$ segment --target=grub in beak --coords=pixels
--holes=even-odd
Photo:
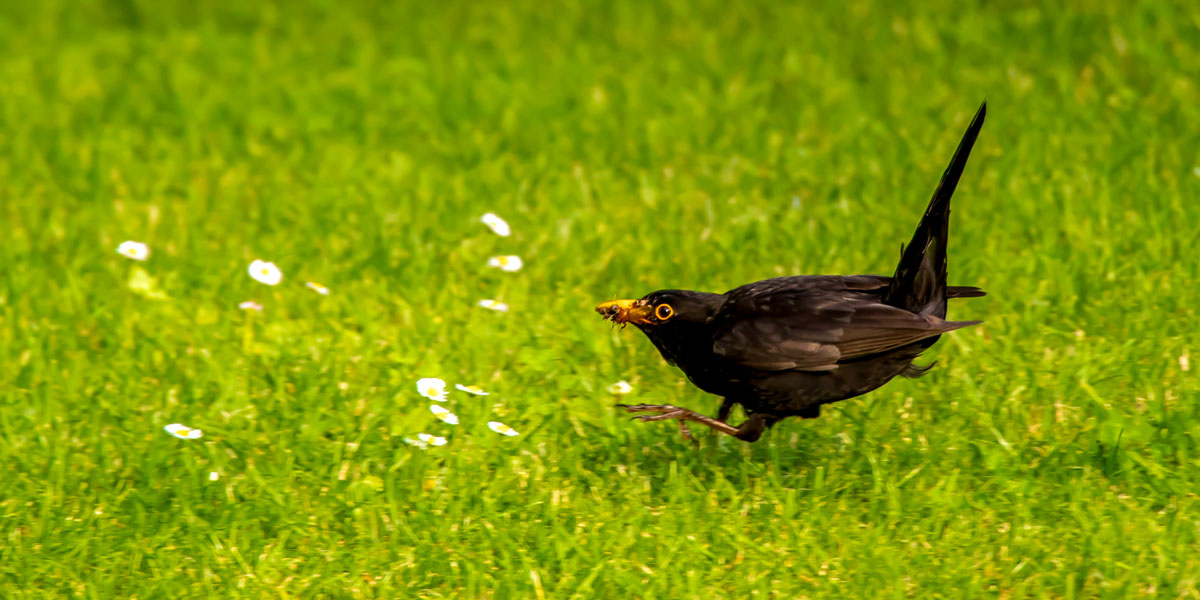
[[[641,300],[622,299],[605,302],[599,305],[595,309],[600,315],[616,324],[623,325],[627,323],[643,324],[647,322],[652,310]]]

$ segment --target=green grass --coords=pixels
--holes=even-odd
[[[714,2],[464,3],[44,2],[0,5],[0,478],[0,598],[320,598],[1200,598],[1200,420],[1197,347],[1200,265],[1200,23],[1190,2],[1086,3],[1052,11],[1030,2],[801,5]],[[630,400],[680,404],[713,414],[719,401],[688,386],[636,330],[614,331],[590,311],[596,302],[672,286],[717,291],[776,274],[890,272],[974,108],[986,97],[991,112],[955,200],[950,257],[953,283],[986,287],[990,296],[953,305],[951,317],[987,323],[946,337],[929,354],[937,369],[827,410],[819,420],[783,422],[756,444],[705,436],[698,450],[681,441],[673,425],[629,423],[603,388],[622,378],[637,387]],[[492,397],[451,396],[461,426],[436,422],[413,384],[425,376],[485,386]],[[244,274],[253,258],[277,261],[286,279],[269,289]],[[401,442],[422,430],[449,436],[448,447],[420,451]],[[113,251],[126,238],[150,244],[151,260],[134,264]],[[512,238],[495,237],[476,221],[490,209],[513,224]],[[167,297],[153,300],[126,285],[140,266]],[[519,274],[486,269],[487,256],[514,253],[526,260]],[[202,441],[177,441],[161,429],[173,421],[204,429]],[[512,439],[487,431],[488,419],[501,419],[523,433]],[[508,315],[473,306],[489,296],[509,303]],[[236,309],[247,298],[266,305],[260,316]],[[303,288],[308,279],[330,286],[328,298]]]

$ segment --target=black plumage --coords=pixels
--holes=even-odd
[[[667,361],[676,366],[700,389],[725,398],[716,419],[672,405],[620,405],[644,421],[677,420],[685,436],[691,437],[685,422],[693,421],[750,442],[758,439],[766,428],[784,417],[816,418],[822,405],[865,394],[897,376],[918,376],[925,370],[912,362],[942,334],[980,321],[946,321],[948,299],[984,296],[979,288],[948,286],[946,252],[951,198],[985,118],[985,103],[970,123],[892,277],[875,275],[779,277],[747,284],[721,294],[676,290],[655,291],[638,300],[619,300],[601,304],[595,310],[616,323],[633,323],[648,337]],[[741,405],[748,418],[736,428],[726,422],[734,405]]]

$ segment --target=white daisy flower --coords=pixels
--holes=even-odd
[[[117,249],[118,253],[128,258],[139,261],[143,261],[147,260],[150,252],[148,246],[144,243],[133,241],[125,241],[120,244]]]
[[[260,312],[263,310],[263,306],[255,301],[250,300],[239,303],[238,308],[244,310],[252,310]]]
[[[220,477],[220,476],[219,472],[214,471],[209,473],[209,480],[212,481],[218,481]]]
[[[448,394],[445,381],[437,378],[421,378],[416,384],[418,392],[423,396],[441,402],[445,402]]]
[[[443,446],[447,444],[447,438],[425,433],[421,433],[417,435],[419,440],[432,446]]]
[[[255,260],[250,265],[248,271],[250,276],[257,281],[264,284],[273,286],[279,284],[284,276],[277,266],[273,263],[260,260]]]
[[[493,213],[486,213],[479,220],[486,225],[496,234],[502,237],[508,237],[511,233],[509,225],[500,217]]]
[[[457,390],[465,392],[473,395],[482,396],[486,396],[490,394],[481,388],[477,386],[469,386],[461,384],[456,384],[455,387]]]
[[[316,292],[321,295],[326,296],[330,295],[330,290],[326,287],[318,283],[309,281],[305,284],[308,288]]]
[[[457,425],[459,422],[458,417],[446,409],[438,405],[430,405],[430,410],[437,418],[450,425]]]
[[[623,395],[628,394],[633,391],[633,387],[628,382],[621,380],[611,385],[606,388],[609,393],[616,395]]]
[[[203,434],[201,430],[188,427],[178,423],[173,423],[164,427],[165,430],[172,435],[180,439],[192,440],[201,438]]]
[[[414,439],[405,437],[403,441],[408,444],[417,447],[421,449],[425,449],[428,447],[427,443],[418,439]]]
[[[503,256],[497,256],[489,258],[488,262],[488,266],[500,269],[507,272],[515,272],[520,270],[523,266],[523,262],[519,256],[513,255],[505,255]]]
[[[489,421],[487,424],[490,429],[495,432],[508,436],[516,436],[520,434],[516,430],[505,424],[497,421]]]
[[[478,306],[499,312],[508,312],[509,308],[507,304],[493,299],[484,299],[477,302]]]

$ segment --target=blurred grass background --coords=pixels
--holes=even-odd
[[[0,4],[0,287],[0,597],[819,598],[1200,598],[1200,410],[1188,353],[1195,346],[1200,214],[1200,19],[1190,2],[883,2],[815,3],[631,2],[64,2]],[[688,386],[637,331],[613,331],[590,311],[596,302],[672,286],[717,291],[781,273],[890,273],[970,115],[986,97],[990,115],[956,197],[950,257],[952,283],[985,287],[989,297],[953,305],[952,317],[987,323],[947,337],[928,355],[940,364],[926,379],[896,382],[808,421],[783,422],[756,445],[706,436],[699,451],[680,441],[673,425],[628,423],[603,388],[621,378],[634,383],[633,401],[674,403],[713,413],[719,401]],[[484,386],[491,397],[451,396],[461,426],[436,422],[413,387],[419,376]],[[244,274],[255,257],[279,263],[285,283],[268,289]],[[113,253],[123,239],[146,241],[154,254],[143,266]],[[422,430],[449,436],[449,446],[421,452],[400,441]],[[126,285],[139,266],[169,298],[151,300]],[[513,253],[527,263],[516,275],[485,268],[487,256]],[[515,235],[500,239],[476,221],[487,210],[507,218]],[[202,441],[174,440],[161,427],[177,421],[205,430]],[[523,434],[507,439],[486,430],[485,421],[499,418]],[[474,307],[481,297],[507,301],[507,315]],[[259,316],[235,308],[249,298],[266,306]],[[329,298],[303,288],[307,279],[330,286]]]

